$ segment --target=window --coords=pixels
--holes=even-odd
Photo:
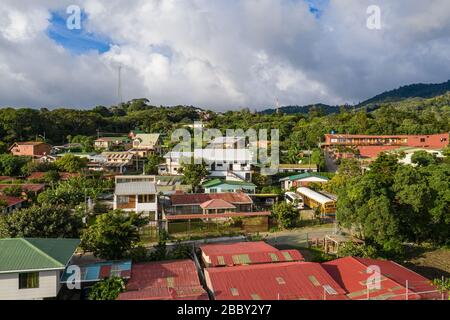
[[[155,195],[139,195],[138,198],[138,203],[154,203],[155,201]]]
[[[425,138],[421,138],[420,141],[421,143],[425,143],[426,139]]]
[[[210,191],[210,193],[217,193],[217,189],[215,188],[211,188]]]
[[[19,276],[19,289],[28,289],[39,288],[39,272],[33,272],[31,273],[20,273]]]
[[[117,203],[120,204],[128,204],[129,202],[129,197],[127,196],[118,196],[117,199]]]

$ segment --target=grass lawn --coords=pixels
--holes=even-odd
[[[441,278],[443,276],[449,278],[450,276],[450,248],[433,248],[425,246],[411,248],[410,249],[405,260],[398,262],[405,266],[429,279]]]

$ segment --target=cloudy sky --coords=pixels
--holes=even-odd
[[[437,83],[450,79],[450,1],[444,0],[192,0],[1,0],[0,13],[0,106],[56,107],[61,106],[86,108],[98,105],[112,105],[118,102],[118,67],[122,67],[122,99],[146,97],[155,105],[193,105],[218,110],[245,108],[260,109],[273,106],[277,96],[283,105],[319,103],[338,104],[359,102],[383,91],[416,82]],[[77,4],[82,10],[81,30],[68,30],[66,8]],[[381,30],[367,28],[367,7],[377,4],[381,10]]]

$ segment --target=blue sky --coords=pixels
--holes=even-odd
[[[84,26],[88,18],[86,14],[82,11],[82,26],[81,30],[69,30],[66,25],[66,20],[68,16],[64,11],[55,11],[51,13],[50,25],[47,31],[48,36],[53,40],[74,54],[81,54],[93,50],[97,51],[101,53],[107,52],[110,48],[110,40],[92,33],[87,32]]]

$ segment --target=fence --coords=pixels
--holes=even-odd
[[[176,221],[168,223],[168,231],[171,236],[176,237],[209,236],[213,235],[216,236],[234,234],[243,234],[261,232],[267,232],[269,227],[268,221],[268,217],[251,217],[247,218],[240,218],[238,219],[234,218],[230,220],[212,219],[206,221],[202,220],[188,221]]]

